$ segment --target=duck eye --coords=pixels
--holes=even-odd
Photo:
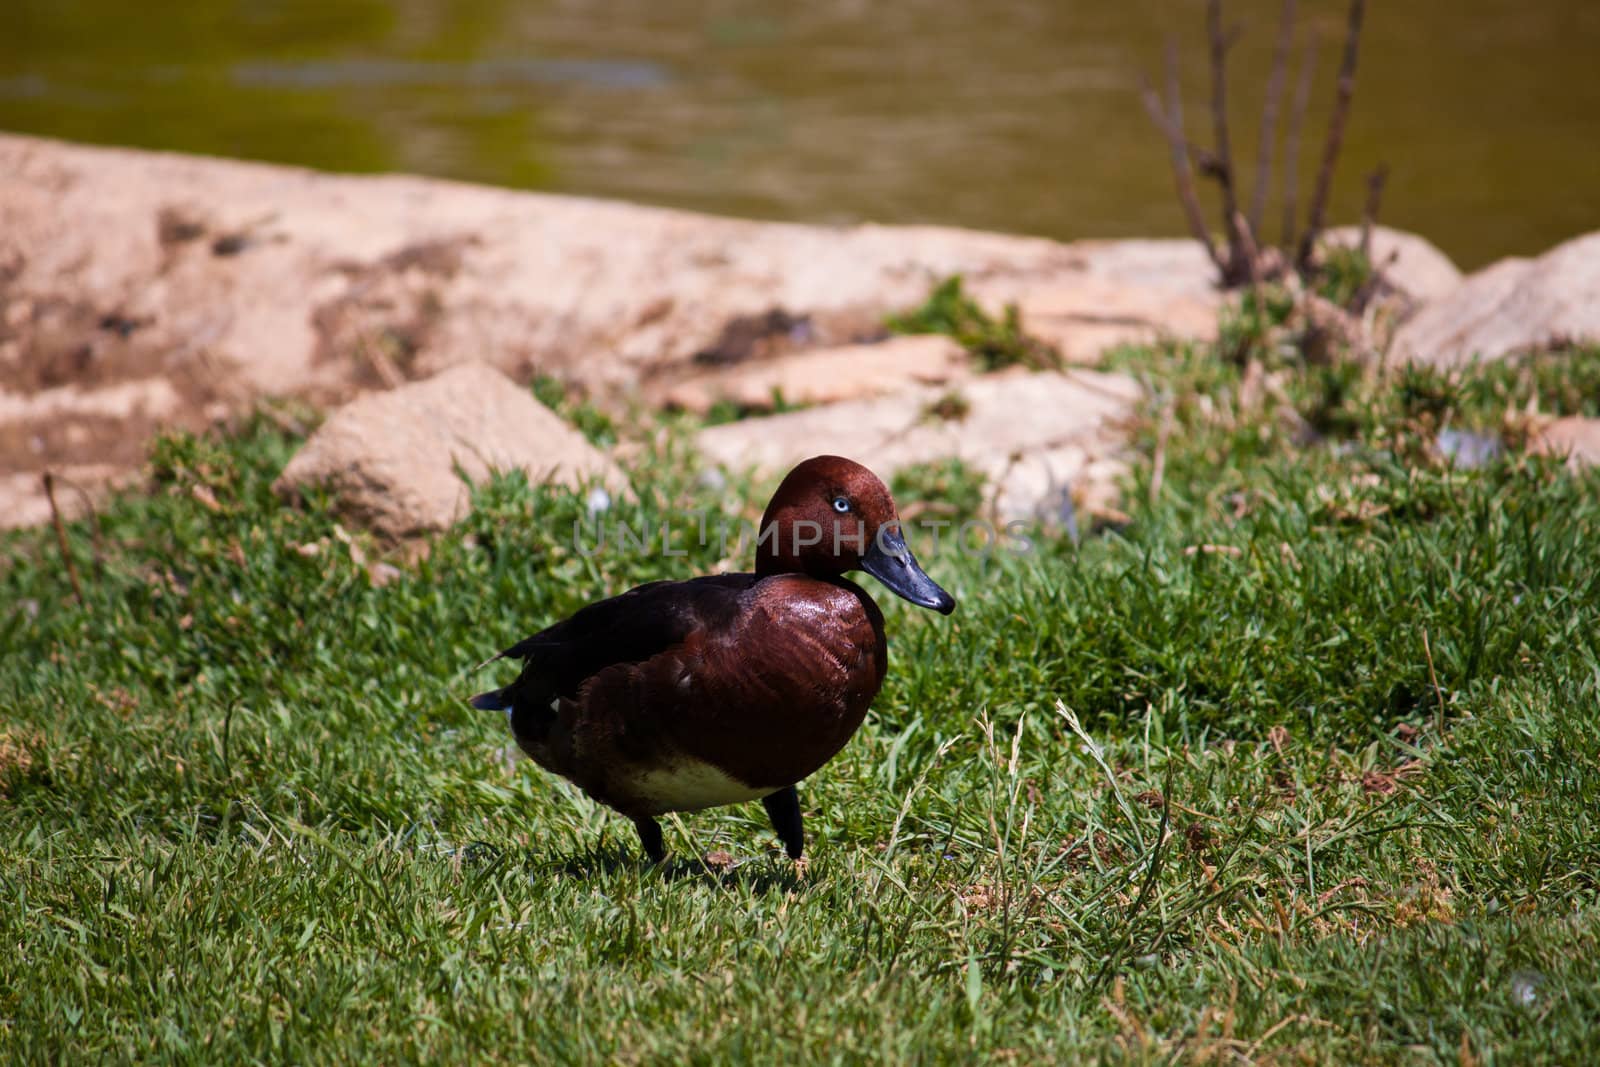
[[[833,498],[832,505],[835,511],[839,513],[846,513],[850,511],[850,503],[848,499],[842,495]]]

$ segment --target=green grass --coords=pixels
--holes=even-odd
[[[944,334],[951,337],[970,353],[980,370],[989,371],[1020,365],[1034,369],[1054,368],[1060,365],[1060,355],[1048,345],[1027,334],[1022,327],[1018,307],[1008,304],[997,321],[965,292],[962,277],[955,275],[938,284],[922,306],[888,318],[886,325],[893,332],[905,334]]]
[[[1207,352],[1134,350],[1113,361],[1157,385],[1122,523],[1083,540],[979,558],[916,543],[925,566],[962,601],[949,620],[881,596],[891,635],[891,677],[865,727],[842,755],[802,787],[811,861],[803,872],[778,857],[758,804],[670,822],[668,869],[643,866],[630,827],[528,765],[506,766],[504,722],[461,703],[503,670],[469,671],[483,656],[583,603],[648,579],[710,570],[721,551],[692,545],[689,506],[754,518],[769,485],[704,486],[674,436],[634,471],[642,498],[611,513],[634,526],[671,521],[690,554],[576,551],[584,500],[503,478],[479,489],[475,515],[385,582],[383,548],[342,527],[324,499],[286,510],[268,488],[297,442],[267,418],[220,438],[168,438],[151,454],[152,491],[126,496],[67,530],[86,598],[77,604],[48,529],[5,535],[0,609],[0,1055],[11,1061],[952,1061],[1593,1062],[1600,1051],[1600,477],[1510,453],[1478,470],[1453,470],[1428,445],[1443,425],[1516,436],[1514,411],[1588,409],[1600,359],[1580,350],[1452,378],[1283,365],[1265,395]],[[969,474],[953,464],[896,480],[907,512],[959,519],[982,505]],[[725,872],[701,861],[713,849],[747,861]]]
[[[593,444],[602,447],[609,447],[618,441],[617,429],[612,419],[582,398],[559,379],[546,375],[535,377],[531,389],[534,395],[542,404],[561,415]]]

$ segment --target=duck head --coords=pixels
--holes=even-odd
[[[907,545],[889,488],[866,467],[843,457],[824,455],[803,461],[785,477],[765,510],[758,533],[756,573],[761,575],[796,572],[827,579],[858,569],[866,571],[897,595],[911,603],[947,614],[954,610],[955,599],[924,572]]]

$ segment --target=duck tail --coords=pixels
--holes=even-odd
[[[471,698],[468,702],[474,709],[492,711],[503,711],[512,707],[510,697],[505,688],[502,688],[481,693]]]

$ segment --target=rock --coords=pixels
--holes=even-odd
[[[1017,304],[1025,330],[1056,348],[1069,363],[1092,363],[1113,347],[1172,339],[1210,341],[1216,338],[1218,315],[1228,297],[1215,287],[1216,271],[1196,241],[1123,241],[1075,245],[1086,253],[1083,271],[1046,280],[999,276],[973,286],[993,313],[999,314],[1007,302]],[[1420,236],[1379,226],[1372,231],[1372,250],[1375,262],[1388,264],[1385,278],[1412,302],[1435,298],[1453,290],[1462,281],[1460,272],[1442,251]],[[1354,246],[1360,241],[1360,227],[1342,227],[1327,232],[1326,242]]]
[[[175,413],[181,406],[182,400],[176,389],[162,377],[117,383],[98,389],[84,389],[70,384],[44,389],[29,395],[0,388],[0,424],[15,424],[31,419],[52,422],[86,421],[92,419],[123,420],[142,418],[161,420]]]
[[[1149,289],[1163,293],[1204,299],[1216,296],[1217,272],[1198,243],[1190,239],[1133,239],[1125,240],[1088,240],[1060,246],[1069,256],[1071,269],[1048,272],[1020,268],[1012,271],[995,272],[971,279],[971,290],[980,297],[999,303],[1021,300],[1033,290],[1052,287],[1056,282],[1077,280],[1106,286]]]
[[[728,401],[745,410],[771,409],[779,396],[785,404],[814,405],[875,396],[901,389],[908,384],[944,384],[970,375],[970,357],[955,341],[943,335],[896,336],[878,343],[806,350],[767,361],[747,364],[691,378],[667,389],[662,397],[668,406],[703,414],[720,401]]]
[[[494,471],[523,470],[531,483],[553,483],[574,488],[597,481],[613,492],[626,491],[626,480],[614,463],[530,394],[485,364],[465,364],[421,382],[359,398],[334,413],[294,456],[274,486],[281,495],[292,496],[311,485],[331,489],[345,512],[385,536],[400,538],[447,527],[464,515],[470,502],[470,491],[457,470],[476,482]]]
[[[1435,448],[1454,468],[1466,470],[1479,469],[1500,458],[1505,452],[1503,441],[1499,435],[1475,431],[1447,428],[1438,432],[1435,441]]]
[[[1371,258],[1374,265],[1381,267],[1388,282],[1414,301],[1426,302],[1448,295],[1462,282],[1462,274],[1450,258],[1430,241],[1418,235],[1382,226],[1373,226],[1371,241]],[[1323,244],[1354,248],[1360,246],[1361,226],[1344,226],[1326,231],[1322,238]]]
[[[1528,450],[1536,455],[1565,456],[1572,468],[1600,464],[1600,418],[1570,416],[1557,419],[1537,428],[1529,435]]]
[[[1071,283],[1027,293],[1018,304],[1023,329],[1056,349],[1068,363],[1093,363],[1112,348],[1132,344],[1147,344],[1166,339],[1214,340],[1221,295],[1205,297],[1095,281]]]
[[[913,305],[949,274],[1041,281],[1095,273],[1099,259],[1118,256],[1116,242],[1073,247],[1046,240],[933,227],[831,227],[743,221],[625,204],[495,189],[417,177],[331,175],[269,165],[78,145],[0,134],[0,277],[13,298],[77,308],[59,333],[133,343],[142,358],[171,369],[203,358],[245,392],[340,391],[425,375],[455,363],[485,358],[519,376],[536,367],[592,389],[626,386],[657,366],[682,363],[715,344],[729,321],[779,310],[793,316],[870,307],[880,314]]]
[[[1066,526],[1076,541],[1078,512],[1093,516],[1117,514],[1118,482],[1127,472],[1125,443],[1120,433],[1108,433],[1088,439],[1006,456],[1003,464],[997,453],[976,462],[990,483],[990,503],[1004,522],[1018,519]]]
[[[1055,348],[1070,363],[1090,363],[1118,345],[1149,343],[1165,339],[1210,340],[1216,337],[1218,313],[1225,296],[1215,285],[1216,271],[1197,241],[1133,240],[1114,242],[1083,242],[1074,246],[1082,256],[1082,270],[1046,278],[1005,275],[976,280],[969,288],[992,315],[1002,315],[1007,304],[1016,304],[1024,330]]]
[[[56,480],[55,491],[56,506],[64,521],[70,521],[84,517],[112,490],[133,480],[135,472],[110,464],[73,464],[51,468]],[[42,483],[42,472],[17,472],[0,475],[0,529],[21,528],[50,522],[51,514],[49,500]]]
[[[812,226],[744,221],[578,198],[524,193],[414,177],[330,175],[278,166],[64,143],[0,133],[0,375],[8,390],[0,417],[0,445],[39,438],[41,449],[0,447],[0,476],[93,462],[135,471],[156,428],[199,428],[266,395],[293,395],[323,406],[482,359],[518,380],[553,373],[603,402],[624,401],[641,380],[659,389],[704,372],[695,356],[741,352],[739,323],[790,322],[802,340],[847,343],[891,313],[918,305],[943,278],[959,273],[981,298],[1054,309],[1061,289],[1111,286],[1207,296],[1211,268],[1192,241],[1060,242],[936,227]],[[59,409],[48,433],[30,406],[38,395],[62,387],[99,399]],[[106,413],[119,386],[162,381],[141,414]],[[1066,340],[1075,354],[1103,342]],[[761,330],[744,349],[766,351]],[[1117,306],[1141,306],[1136,292]]]
[[[948,390],[917,386],[891,395],[706,428],[696,438],[704,457],[729,469],[751,468],[775,476],[808,456],[833,451],[860,461],[887,479],[906,466],[957,458],[989,478],[996,512],[1003,519],[1059,518],[1063,492],[1094,511],[1112,497],[1124,446],[1122,426],[1132,416],[1141,394],[1138,384],[1127,376],[1076,370],[1065,373],[1007,373],[971,378]]]
[[[1508,258],[1467,277],[1455,290],[1426,304],[1396,332],[1390,358],[1447,367],[1461,366],[1475,359],[1489,360],[1560,345],[1600,340],[1600,231],[1567,242],[1534,259]]]

